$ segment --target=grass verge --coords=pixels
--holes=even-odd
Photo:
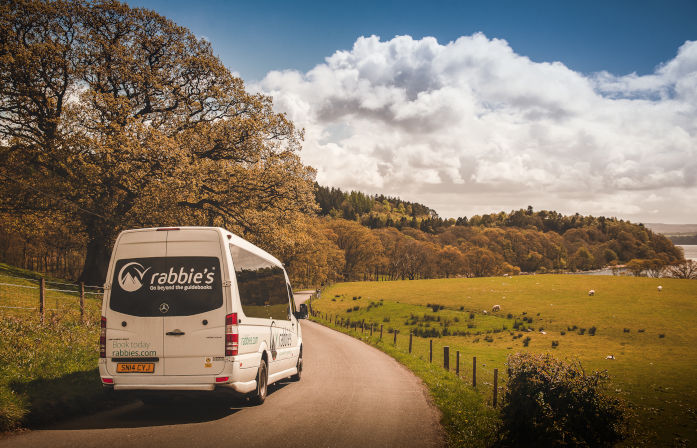
[[[317,317],[311,317],[313,321],[361,340],[379,349],[389,355],[408,368],[423,381],[428,388],[436,405],[442,413],[441,423],[446,433],[448,447],[490,447],[496,442],[498,431],[501,423],[498,411],[487,405],[485,395],[470,386],[462,379],[438,365],[414,356],[388,341],[392,338],[385,335],[382,341],[377,335],[371,336],[365,332],[356,331],[338,326],[324,319]]]
[[[97,309],[90,309],[87,315],[92,317],[82,323],[78,312],[74,310],[57,313],[48,312],[42,323],[37,313],[10,311],[0,314],[0,403],[0,432],[41,425],[67,417],[109,407],[124,401],[111,397],[103,392],[97,368],[99,328],[98,320],[94,316],[100,315]],[[92,308],[98,307],[98,301],[94,300],[87,303]],[[7,292],[2,290],[0,296]]]

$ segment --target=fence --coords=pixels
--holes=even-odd
[[[499,369],[478,360],[476,352],[469,352],[465,350],[451,350],[450,346],[429,338],[415,337],[413,333],[402,334],[397,330],[388,331],[383,324],[361,320],[351,320],[346,317],[315,311],[311,315],[325,325],[334,328],[340,329],[352,336],[370,343],[378,343],[387,344],[406,353],[419,358],[426,362],[437,364],[463,380],[471,383],[473,387],[479,389],[486,388],[491,390],[491,406],[496,407],[500,401],[500,394],[505,386],[507,377],[505,368],[499,373]]]
[[[59,315],[72,315],[79,316],[83,320],[93,320],[99,316],[100,312],[103,293],[103,287],[80,284],[66,283],[49,280],[43,278],[37,279],[13,276],[2,274],[0,278],[0,314],[30,314],[34,313],[43,319],[48,312]]]

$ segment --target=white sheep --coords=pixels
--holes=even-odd
[[[663,287],[659,285],[657,288],[659,293],[661,292],[663,288],[661,288]]]
[[[483,310],[483,314],[486,315],[488,314],[487,310]]]
[[[595,291],[591,289],[591,290],[588,291],[588,295],[590,296],[594,296],[595,292]]]
[[[614,355],[610,355],[606,356],[606,359],[613,360],[615,359]]]
[[[492,308],[492,312],[496,312],[501,310],[501,309],[500,305],[494,305]]]

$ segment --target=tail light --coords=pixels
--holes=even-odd
[[[100,358],[106,358],[106,321],[107,323],[106,317],[102,316],[101,319],[101,325],[99,345],[100,353]]]
[[[239,333],[238,326],[237,313],[234,313],[226,315],[225,336],[225,356],[234,356],[238,355],[239,347]]]

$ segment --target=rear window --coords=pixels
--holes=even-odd
[[[147,317],[158,316],[185,316],[197,314],[220,308],[223,304],[220,264],[218,257],[150,257],[118,260],[115,267],[111,290],[109,308],[115,311],[135,316]]]

